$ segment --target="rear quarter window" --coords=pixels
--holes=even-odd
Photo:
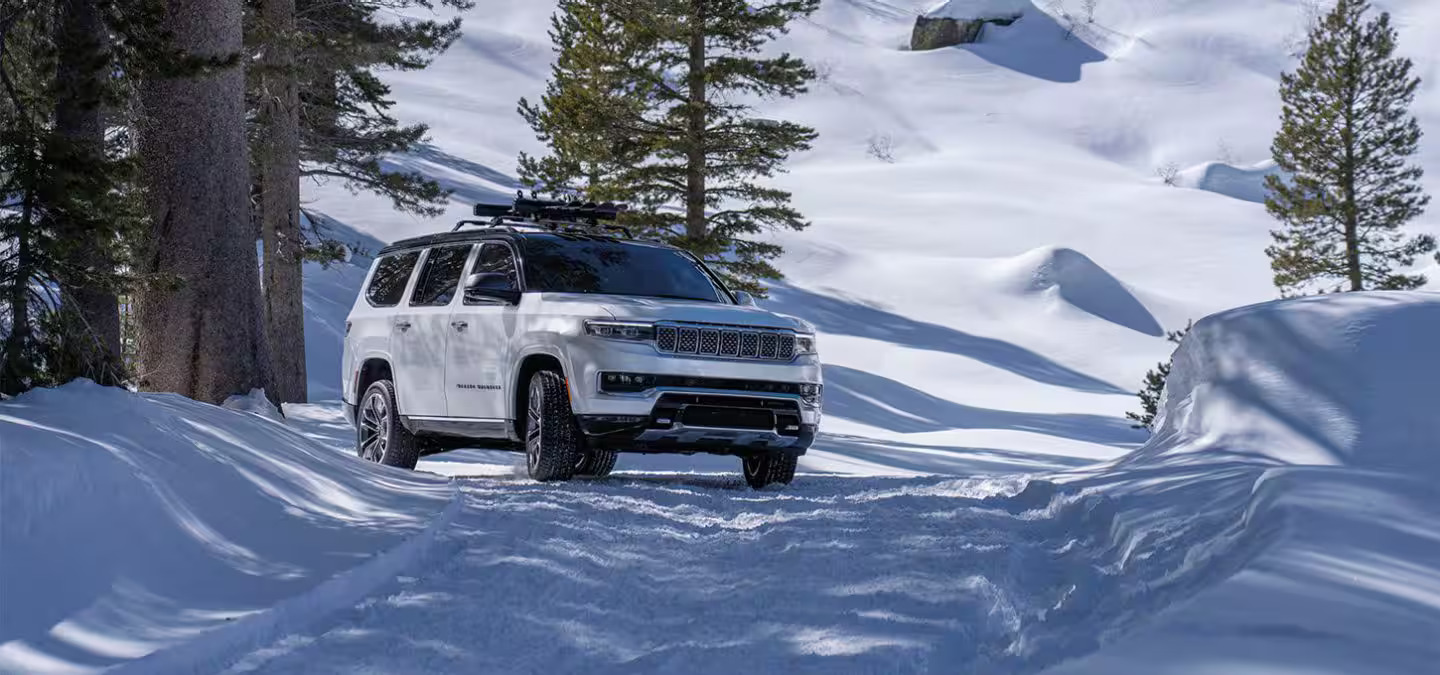
[[[400,302],[409,279],[420,255],[418,251],[383,256],[377,263],[376,269],[366,290],[367,302],[378,307],[396,307]]]

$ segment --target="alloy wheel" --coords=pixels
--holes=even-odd
[[[360,444],[359,453],[362,459],[378,463],[383,459],[389,435],[391,421],[390,408],[383,391],[374,391],[366,400],[360,414]]]

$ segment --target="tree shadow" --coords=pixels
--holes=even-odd
[[[1123,419],[1087,414],[1051,414],[1018,412],[972,407],[937,397],[904,384],[875,374],[837,365],[824,365],[824,410],[826,414],[901,433],[915,433],[961,429],[999,429],[1031,432],[1086,442],[1129,448],[1139,446],[1148,437],[1144,432],[1134,429]]]
[[[807,320],[824,333],[874,339],[903,346],[964,356],[1038,382],[1090,393],[1128,395],[1132,392],[1067,367],[1015,344],[996,339],[976,336],[945,326],[922,322],[856,302],[823,295],[793,286],[778,285],[770,289],[770,299],[764,303],[767,308]]]

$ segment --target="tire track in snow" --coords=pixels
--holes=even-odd
[[[850,478],[806,476],[786,490],[751,492],[736,478],[652,474],[549,486],[511,479],[463,480],[467,508],[444,538],[457,554],[402,592],[368,601],[339,617],[328,632],[286,640],[244,669],[283,673],[584,672],[733,672],[738,666],[754,672],[1030,672],[1097,647],[1100,641],[1230,573],[1262,539],[1243,526],[1254,471],[1195,476],[1179,470],[1109,473],[1064,484],[1033,478]]]

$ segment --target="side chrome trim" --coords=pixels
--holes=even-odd
[[[422,433],[492,439],[510,439],[513,435],[510,421],[504,419],[415,416],[402,416],[402,423],[413,433]]]

